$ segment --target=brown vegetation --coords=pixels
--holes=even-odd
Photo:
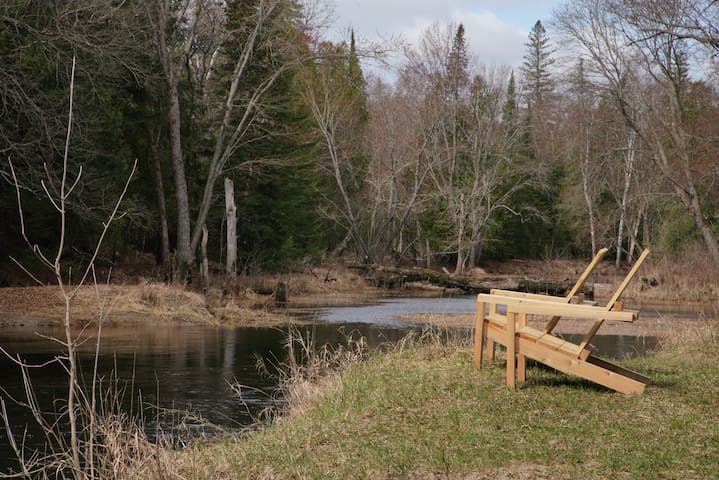
[[[142,321],[254,326],[279,324],[292,320],[286,310],[276,305],[273,294],[280,281],[288,285],[290,309],[321,305],[346,305],[364,303],[389,293],[412,295],[442,295],[450,291],[424,283],[405,284],[402,288],[390,291],[377,289],[368,285],[361,276],[339,265],[305,269],[300,272],[238,276],[229,287],[211,286],[206,295],[174,285],[145,280],[129,274],[132,268],[117,274],[123,283],[83,287],[73,301],[73,320],[82,324],[98,317],[98,305],[102,305],[103,316],[110,324]],[[650,257],[624,295],[625,304],[630,308],[645,304],[668,302],[684,304],[709,304],[716,301],[719,291],[719,282],[705,269],[699,256],[680,262],[672,262],[666,259],[654,260]],[[55,287],[0,288],[0,322],[5,325],[48,322],[59,322],[63,314],[63,302]],[[495,278],[574,281],[583,269],[586,262],[571,260],[515,260],[485,264],[483,269],[473,269],[467,277],[479,281],[490,277]],[[674,328],[673,320],[644,315],[633,325],[605,325],[603,333],[646,335]],[[602,299],[603,291],[611,292],[626,272],[605,261],[596,269],[591,278],[598,301]],[[432,315],[420,315],[402,319],[420,324],[449,327],[473,324],[471,316],[452,317]],[[559,324],[560,333],[572,333],[585,328],[567,319]]]

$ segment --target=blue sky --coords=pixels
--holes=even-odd
[[[334,25],[332,31],[336,36],[352,27],[360,38],[371,40],[398,35],[411,44],[416,44],[423,31],[434,23],[445,24],[449,22],[464,23],[471,51],[482,64],[507,65],[515,68],[521,64],[529,30],[539,18],[544,24],[550,20],[552,9],[562,4],[561,0],[364,0],[334,0]]]

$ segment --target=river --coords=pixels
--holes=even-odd
[[[105,329],[100,347],[99,366],[104,387],[114,380],[126,390],[123,407],[137,412],[140,397],[146,419],[154,419],[159,407],[176,411],[189,411],[201,415],[205,422],[199,428],[215,425],[223,429],[239,429],[255,423],[264,409],[282,404],[276,393],[276,378],[259,370],[258,359],[271,366],[286,361],[287,328],[224,328],[218,327],[139,324],[128,327],[116,327]],[[475,297],[453,298],[397,298],[362,306],[305,309],[296,313],[312,323],[298,328],[304,338],[312,338],[315,344],[343,344],[348,336],[365,337],[370,347],[395,343],[416,328],[399,320],[397,316],[418,313],[467,314],[475,310]],[[11,355],[19,355],[26,363],[37,365],[50,361],[60,353],[60,346],[46,337],[62,338],[64,332],[55,328],[16,327],[0,331],[0,345]],[[12,397],[25,400],[20,368],[5,355],[0,355],[0,385],[16,434],[32,420],[27,410],[13,405],[8,399]],[[60,365],[52,364],[31,370],[31,377],[39,403],[47,408],[53,405],[53,400],[66,396],[66,377]],[[655,347],[657,340],[651,337],[597,336],[594,343],[601,355],[617,358],[640,354]],[[81,346],[79,358],[88,383],[93,363],[95,340],[91,339]],[[12,464],[6,432],[0,427],[0,471],[6,471]],[[26,444],[36,448],[42,441],[31,428]],[[230,387],[231,382],[243,385],[241,399]]]

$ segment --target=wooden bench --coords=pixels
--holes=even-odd
[[[589,276],[605,254],[607,249],[601,249],[567,295],[563,297],[523,293],[501,290],[493,290],[488,294],[480,294],[477,298],[477,316],[475,334],[474,364],[481,368],[485,341],[494,359],[495,344],[503,345],[507,350],[507,384],[514,389],[517,381],[526,381],[526,358],[531,358],[563,372],[579,376],[626,394],[642,392],[649,381],[647,377],[594,356],[587,347],[605,320],[633,322],[638,318],[638,311],[624,311],[618,300],[649,253],[645,250],[605,306],[569,303],[576,293],[582,289]],[[593,320],[592,326],[578,345],[552,335],[552,331],[562,317]],[[528,315],[550,317],[543,330],[527,326]]]

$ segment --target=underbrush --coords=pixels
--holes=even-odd
[[[704,331],[665,344],[664,349],[656,354],[622,363],[650,376],[654,381],[641,396],[625,396],[545,368],[530,365],[527,382],[514,392],[505,386],[503,363],[492,364],[480,371],[472,367],[469,340],[432,334],[406,341],[384,353],[371,355],[361,362],[340,362],[341,374],[331,369],[302,389],[289,411],[268,427],[212,445],[199,445],[186,453],[182,474],[190,478],[573,478],[714,478],[719,454],[719,368],[719,327],[713,323]]]
[[[651,301],[711,303],[719,300],[719,274],[715,268],[708,268],[706,255],[698,248],[680,258],[672,258],[651,255],[627,290],[625,296],[640,300]]]

